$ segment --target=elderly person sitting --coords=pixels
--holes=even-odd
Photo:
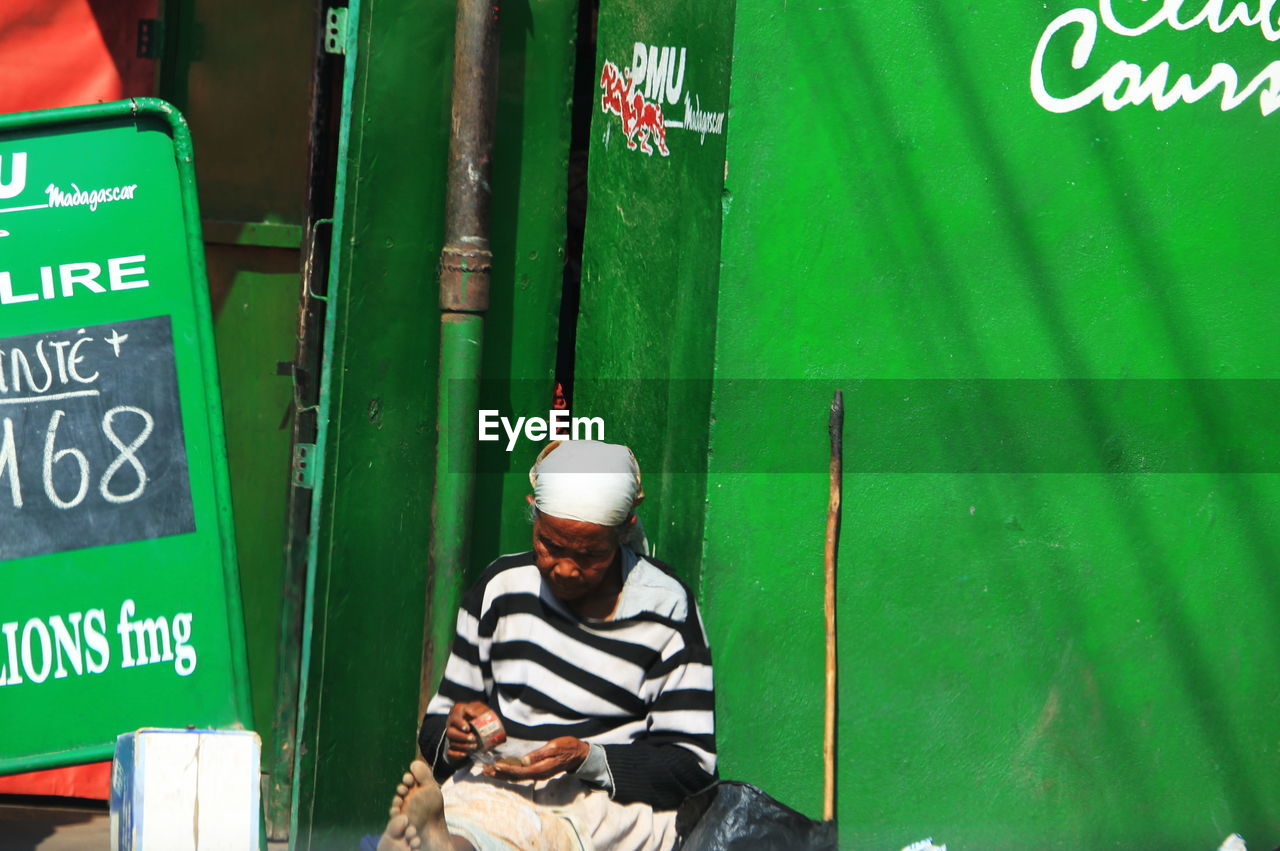
[[[693,595],[665,566],[650,557],[633,508],[643,497],[638,466],[628,448],[589,440],[549,444],[532,468],[533,551],[495,560],[463,599],[445,675],[423,718],[418,744],[431,766],[415,761],[392,803],[392,817],[378,851],[413,849],[670,849],[676,844],[675,809],[687,796],[709,785],[717,777],[711,657]],[[492,754],[479,754],[474,719],[491,709],[502,720],[508,739]]]

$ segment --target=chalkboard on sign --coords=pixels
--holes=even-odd
[[[163,316],[0,339],[0,529],[0,560],[187,533],[195,529],[178,393],[170,318]]]

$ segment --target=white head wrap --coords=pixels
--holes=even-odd
[[[625,523],[644,496],[638,464],[629,448],[622,445],[585,440],[550,443],[540,454],[529,474],[537,511],[556,517],[615,527]],[[648,550],[639,521],[624,536],[623,542],[642,553]]]

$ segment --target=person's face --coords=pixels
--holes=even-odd
[[[533,525],[533,543],[536,565],[554,595],[564,601],[579,600],[588,596],[602,584],[618,552],[617,533],[613,528],[591,523],[554,517],[539,513]]]

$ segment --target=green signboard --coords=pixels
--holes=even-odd
[[[222,424],[189,135],[178,112],[159,100],[134,101],[0,117],[0,773],[109,758],[117,734],[144,726],[234,728],[249,718],[241,617]]]

